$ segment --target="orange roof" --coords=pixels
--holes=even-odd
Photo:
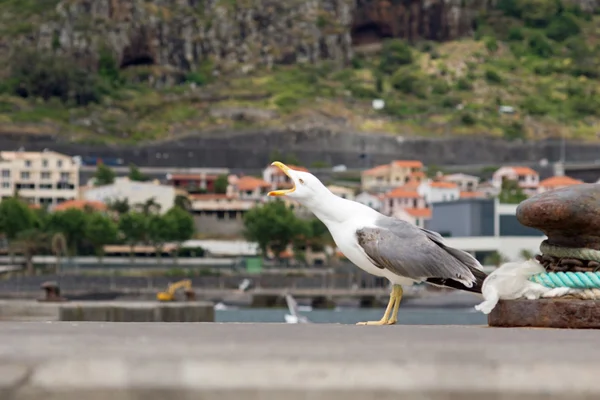
[[[74,200],[69,200],[55,206],[54,209],[56,211],[60,211],[72,208],[81,209],[85,209],[83,208],[89,207],[97,211],[105,211],[107,208],[106,204],[98,201]]]
[[[423,166],[422,162],[417,160],[396,160],[392,162],[393,165],[397,167],[412,168],[422,168]]]
[[[440,181],[434,181],[430,183],[430,186],[435,188],[452,189],[456,188],[458,187],[456,183],[452,182]]]
[[[41,206],[38,204],[28,204],[28,207],[31,209],[41,209]]]
[[[412,190],[412,188],[404,186],[395,189],[389,192],[384,196],[387,198],[419,198],[421,197],[416,190]]]
[[[286,164],[289,168],[295,170],[304,172],[308,172],[310,171],[306,168],[301,166],[290,165]],[[269,166],[269,168],[273,168],[274,170],[274,174],[279,175],[284,175],[284,173],[281,169],[276,166]]]
[[[425,172],[421,171],[416,171],[412,173],[411,172],[410,177],[419,178],[425,178],[426,176]]]
[[[238,179],[236,183],[238,190],[243,191],[251,191],[257,188],[267,188],[272,186],[267,182],[262,179],[251,176],[245,176]]]
[[[460,192],[460,198],[481,198],[485,197],[485,194],[480,192],[466,192],[462,191],[464,192]]]
[[[382,174],[386,173],[389,169],[391,167],[388,165],[380,165],[373,168],[366,170],[361,173],[364,175],[375,175]]]
[[[585,182],[566,176],[554,176],[544,180],[540,182],[539,186],[547,187],[549,188],[563,186],[567,186],[579,184],[583,184]]]
[[[431,208],[404,208],[404,211],[408,214],[414,217],[427,218],[431,218],[432,214],[432,212]]]
[[[211,180],[216,180],[218,176],[214,175],[203,175],[205,176],[198,174],[172,174],[170,180],[204,180],[202,179]]]
[[[229,199],[233,197],[226,195],[228,194],[215,194],[211,193],[209,194],[193,194],[189,195],[189,198],[193,200],[200,200],[198,201],[207,200]]]
[[[516,174],[519,175],[538,175],[538,173],[532,169],[528,167],[516,166],[512,166],[514,167],[511,167]]]

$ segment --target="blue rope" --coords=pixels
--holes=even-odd
[[[529,278],[530,281],[537,283],[550,288],[565,287],[580,289],[600,289],[600,271],[596,272],[560,272],[542,273],[534,275]]]

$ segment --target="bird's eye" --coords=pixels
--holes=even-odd
[[[300,178],[299,181],[301,184],[304,184],[304,180]]]

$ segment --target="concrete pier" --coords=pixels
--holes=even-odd
[[[9,321],[19,320],[36,321],[88,321],[111,322],[215,322],[214,305],[210,302],[170,302],[166,303],[156,302],[121,302],[117,301],[97,302],[86,301],[76,302],[42,302],[21,300],[0,301],[0,320]]]
[[[98,399],[124,400],[144,398],[149,400],[178,399],[228,400],[233,399],[299,400],[464,399],[600,399],[600,350],[597,332],[586,330],[502,329],[474,326],[358,326],[318,324],[297,325],[275,324],[155,323],[2,322],[0,328],[0,398],[8,400],[57,399],[63,400]]]

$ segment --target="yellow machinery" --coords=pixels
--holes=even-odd
[[[184,288],[187,302],[195,299],[195,294],[192,288],[191,280],[186,279],[170,284],[166,292],[161,292],[157,293],[157,300],[165,302],[168,301],[175,301],[175,294],[178,289]]]

